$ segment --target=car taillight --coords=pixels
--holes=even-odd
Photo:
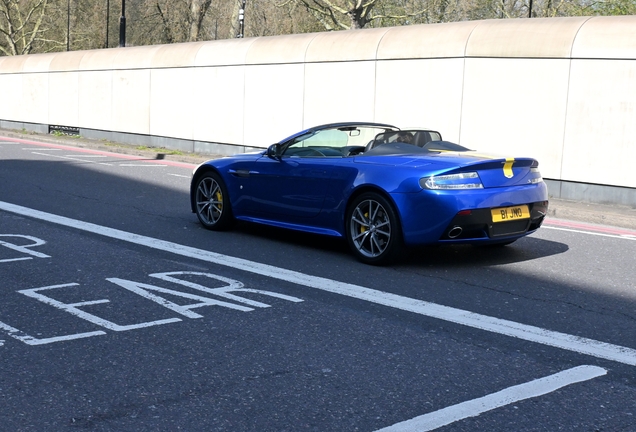
[[[460,173],[434,176],[420,179],[420,185],[422,188],[434,190],[456,190],[479,189],[483,189],[483,185],[477,172],[468,172],[464,173]]]

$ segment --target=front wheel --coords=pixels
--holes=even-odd
[[[382,265],[391,263],[398,257],[403,247],[402,235],[399,220],[392,204],[380,194],[373,192],[368,192],[359,196],[350,204],[346,217],[346,236],[350,247],[357,259],[367,264]]]
[[[196,214],[199,220],[204,227],[211,230],[220,230],[227,229],[233,221],[233,217],[228,194],[224,182],[217,173],[211,172],[205,174],[198,180],[195,191],[195,206]]]

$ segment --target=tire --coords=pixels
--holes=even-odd
[[[345,231],[348,243],[353,253],[359,261],[374,265],[384,265],[392,263],[401,255],[403,248],[402,234],[399,220],[392,204],[380,194],[373,192],[368,192],[359,196],[352,201],[347,211]]]
[[[197,182],[194,194],[194,201],[196,214],[200,222],[205,228],[218,231],[228,229],[234,221],[228,194],[224,182],[216,172],[211,172],[203,175]]]

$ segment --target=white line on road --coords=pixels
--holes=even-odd
[[[186,175],[174,174],[168,173],[167,175],[173,176],[177,177],[190,179],[193,176]]]
[[[605,375],[607,371],[602,368],[594,366],[580,366],[565,371],[526,383],[511,387],[483,397],[458,404],[381,429],[375,432],[422,432],[431,431],[463,419],[477,416],[485,412],[517,402],[547,394],[569,385],[589,380]]]
[[[570,232],[579,233],[598,236],[614,238],[622,239],[627,240],[636,240],[636,236],[629,234],[616,235],[594,232],[580,230],[547,226],[543,225],[542,228],[554,230]]]
[[[136,164],[126,163],[122,163],[118,165],[124,167],[165,167],[168,165],[162,164],[157,164],[155,163],[151,164],[145,163],[147,164]]]
[[[207,262],[226,266],[276,279],[378,304],[462,325],[596,357],[636,366],[636,349],[616,345],[497,318],[364,287],[309,275],[294,271],[199,249],[145,236],[127,232],[32,209],[0,201],[0,209],[9,212],[135,244],[166,252]]]
[[[103,162],[96,162],[89,160],[82,159],[75,157],[60,156],[56,155],[49,154],[36,152],[32,152],[32,154],[33,154],[52,157],[69,160],[77,161],[86,163],[90,163],[102,165],[112,166],[112,164]]]

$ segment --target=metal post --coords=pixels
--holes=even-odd
[[[106,27],[105,40],[105,44],[104,48],[108,48],[109,46],[109,25],[110,5],[110,0],[107,0],[106,5]]]
[[[242,0],[242,4],[240,9],[239,12],[239,18],[238,16],[239,22],[239,28],[237,36],[237,38],[243,38],[244,36],[244,17],[246,2],[246,0]]]
[[[67,46],[66,51],[70,51],[70,0],[68,0],[67,3]]]
[[[119,45],[119,47],[125,47],[126,43],[126,27],[125,6],[125,0],[122,0],[122,13],[120,19]]]
[[[533,0],[529,0],[529,11],[528,18],[532,18],[532,12],[533,4]]]

